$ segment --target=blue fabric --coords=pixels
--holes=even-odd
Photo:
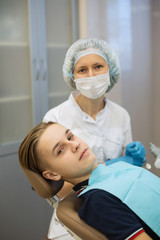
[[[123,156],[121,157],[120,157],[106,161],[106,165],[108,165],[121,161],[132,164],[132,165],[139,166],[139,167],[143,166],[143,165],[146,161],[146,159],[142,158],[137,158],[130,156]]]
[[[143,157],[145,157],[146,153],[144,146],[138,141],[133,142],[129,143],[126,147],[126,155],[124,156],[109,160],[106,163],[106,165],[109,165],[115,163],[119,161],[123,161],[131,164],[137,166],[143,166],[146,161],[147,160]]]
[[[124,162],[118,162],[108,166],[100,165],[93,171],[89,179],[89,184],[86,189],[85,189],[79,194],[81,195],[88,191],[92,189],[101,189],[106,191],[112,194],[120,199],[124,203],[142,219],[159,237],[160,235],[160,179],[156,176],[150,172],[142,168],[140,168]]]

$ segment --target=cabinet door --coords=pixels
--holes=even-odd
[[[1,0],[0,3],[0,171],[0,188],[2,191],[0,202],[1,207],[1,215],[3,219],[1,224],[0,239],[21,239],[26,240],[30,239],[39,240],[47,233],[52,212],[49,204],[39,197],[32,190],[19,165],[17,153],[19,145],[22,140],[33,126],[41,121],[48,108],[48,99],[52,104],[56,100],[56,93],[60,92],[57,96],[60,97],[66,94],[66,86],[61,77],[61,67],[59,62],[63,61],[66,49],[72,41],[72,27],[71,25],[72,5],[76,1],[60,0]],[[48,76],[50,81],[49,90],[49,94],[54,95],[53,102],[51,97],[48,98]],[[56,75],[52,68],[55,65],[56,57],[58,62],[56,69]],[[47,33],[47,48],[46,45],[46,37],[45,30]],[[48,60],[48,73],[47,70],[47,58]],[[62,87],[58,84],[64,84]]]
[[[49,109],[54,107],[62,102],[67,99],[71,91],[67,84],[63,80],[62,68],[66,52],[69,46],[77,39],[78,31],[78,26],[77,1],[65,0],[53,0],[55,1],[45,0],[46,10],[46,32],[47,50],[48,74],[48,91]]]
[[[30,72],[29,57],[29,44],[28,21],[28,10],[27,1],[23,0],[12,1],[8,0],[2,0],[0,3],[0,72],[0,156],[3,155],[10,154],[17,151],[19,140],[23,138],[26,133],[32,126],[32,109],[31,86]]]
[[[45,0],[28,0],[29,16],[29,27],[30,49],[30,62],[31,74],[32,96],[32,103],[33,115],[32,113],[33,121],[33,125],[35,125],[42,121],[44,115],[48,109],[48,81],[47,64],[46,37],[46,33],[45,10]]]

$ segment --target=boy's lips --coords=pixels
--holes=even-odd
[[[84,156],[87,150],[87,148],[83,150],[80,156],[79,160],[81,160]]]

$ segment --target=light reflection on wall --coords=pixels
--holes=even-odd
[[[116,51],[120,55],[121,65],[122,70],[125,71],[130,69],[132,64],[132,28],[131,1],[125,1],[113,0],[114,1],[107,0],[101,0],[100,2],[96,0],[87,0],[87,37],[94,37],[101,38],[107,41]]]

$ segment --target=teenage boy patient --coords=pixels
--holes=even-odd
[[[77,196],[83,199],[83,203],[78,213],[81,219],[91,226],[98,230],[111,240],[125,240],[123,239],[147,240],[151,239],[155,240],[160,239],[160,179],[155,175],[145,169],[126,162],[125,157],[121,157],[121,161],[116,162],[108,166],[101,164],[97,165],[95,155],[87,144],[78,137],[73,134],[70,130],[57,123],[41,123],[31,130],[22,143],[19,149],[19,158],[21,165],[35,172],[41,173],[44,178],[55,181],[64,180],[74,185],[73,189],[77,192]],[[133,150],[126,152],[127,157],[137,157],[136,149],[132,148]],[[145,156],[140,156],[141,160]]]

